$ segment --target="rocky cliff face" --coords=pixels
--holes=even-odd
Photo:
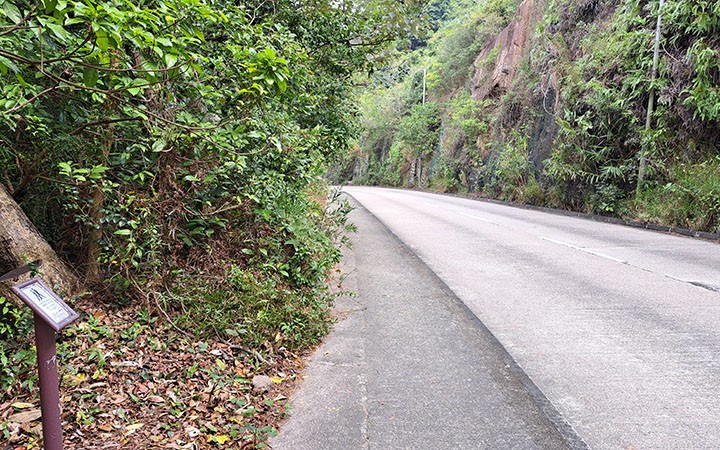
[[[474,75],[471,86],[471,95],[476,100],[481,100],[490,97],[497,98],[507,92],[516,76],[520,62],[525,54],[528,42],[528,38],[532,33],[532,28],[536,21],[536,0],[524,0],[519,7],[516,18],[491,42],[484,48],[475,61],[474,66]]]
[[[474,73],[470,88],[471,95],[474,100],[501,99],[511,91],[524,90],[513,85],[520,75],[520,68],[535,43],[535,30],[546,11],[547,5],[546,0],[524,0],[519,6],[513,20],[490,42],[484,47],[473,64]],[[547,73],[542,74],[540,89],[535,92],[524,92],[523,96],[530,104],[522,105],[506,104],[505,125],[511,125],[511,122],[519,120],[518,109],[531,110],[535,113],[523,117],[527,130],[527,151],[532,166],[537,169],[550,154],[550,150],[557,131],[557,126],[554,115],[559,101],[558,76],[551,68]]]

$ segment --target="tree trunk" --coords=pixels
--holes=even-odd
[[[99,260],[102,250],[100,244],[103,234],[102,226],[103,208],[105,201],[105,193],[103,189],[103,180],[99,179],[94,189],[89,215],[91,222],[91,227],[88,232],[88,244],[85,262],[85,278],[88,283],[93,284],[99,284],[102,280],[102,274]],[[109,123],[102,133],[100,144],[102,148],[101,160],[103,165],[107,165],[110,154],[115,141],[115,123]],[[109,98],[105,102],[105,113],[106,117],[112,117],[117,108],[117,101]],[[113,58],[111,61],[111,68],[117,68],[117,61]]]
[[[43,262],[39,268],[39,277],[53,288],[62,294],[75,294],[79,286],[79,281],[75,274],[65,265],[27,217],[20,207],[2,186],[0,186],[0,275],[24,265],[33,260],[39,259]]]
[[[102,215],[102,209],[105,199],[105,195],[102,186],[99,185],[95,187],[93,194],[93,200],[90,211],[90,218],[93,224],[88,233],[88,239],[87,252],[85,260],[85,272],[84,276],[89,283],[95,284],[101,281],[101,273],[99,261],[101,253],[100,241],[102,237],[102,227],[101,223]]]

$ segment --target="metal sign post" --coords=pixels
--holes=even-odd
[[[79,315],[39,279],[34,278],[28,281],[15,286],[11,289],[34,311],[34,319],[39,377],[40,396],[42,417],[43,443],[45,450],[63,450],[63,445],[60,408],[58,365],[56,351],[56,333],[62,330],[66,326],[78,319]]]
[[[55,331],[41,319],[39,315],[35,314],[34,320],[36,339],[39,380],[43,438],[43,445],[46,450],[63,450],[63,439],[61,421],[61,413],[59,393],[59,377],[56,350]]]

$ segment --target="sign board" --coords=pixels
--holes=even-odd
[[[57,295],[39,279],[35,278],[17,285],[11,288],[28,306],[54,330],[58,332],[71,323],[78,319],[79,315],[73,310]]]

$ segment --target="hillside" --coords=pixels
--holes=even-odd
[[[402,53],[398,63],[371,78],[362,95],[364,133],[338,175],[344,181],[359,184],[377,184],[471,193],[501,199],[609,215],[711,231],[720,231],[720,37],[720,4],[700,1],[568,0],[487,0],[479,1],[433,2],[445,18],[428,40]]]

